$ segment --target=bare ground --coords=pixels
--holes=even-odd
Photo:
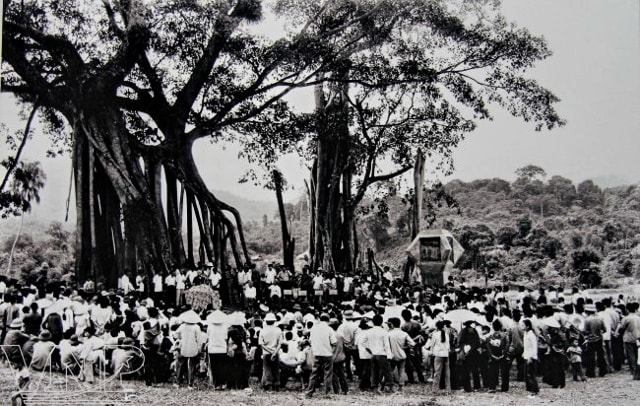
[[[455,391],[450,395],[432,393],[426,385],[409,385],[401,392],[380,395],[360,391],[356,388],[347,395],[331,395],[327,397],[317,391],[312,399],[306,399],[298,384],[290,382],[289,386],[297,388],[284,390],[277,393],[262,391],[254,383],[251,390],[236,390],[216,391],[207,388],[203,382],[195,389],[175,388],[170,383],[159,387],[148,387],[138,381],[125,381],[121,387],[135,391],[134,399],[131,404],[155,406],[174,405],[218,405],[222,406],[261,405],[286,406],[293,405],[342,405],[365,406],[381,405],[398,406],[464,405],[582,405],[586,406],[607,405],[640,405],[640,381],[633,381],[631,376],[627,371],[610,374],[603,378],[590,379],[587,383],[572,382],[569,377],[565,389],[553,389],[542,383],[539,395],[533,398],[529,398],[522,382],[512,382],[509,393],[490,393],[484,392],[466,393],[462,391]],[[0,372],[0,404],[10,404],[10,396],[14,386],[14,374],[6,367],[1,367]],[[100,399],[115,395],[97,392],[87,395],[98,403]],[[48,376],[39,383],[42,392],[53,391],[51,385],[47,388]],[[49,405],[62,404],[56,402],[55,395],[51,395]],[[32,382],[36,382],[40,377],[32,375]],[[57,375],[55,380],[62,381],[61,375]],[[120,388],[111,385],[111,390]]]

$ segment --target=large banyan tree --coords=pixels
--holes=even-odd
[[[205,184],[191,154],[195,142],[204,137],[219,141],[237,136],[241,124],[247,135],[256,134],[255,143],[275,130],[285,139],[290,120],[287,105],[280,100],[285,93],[311,79],[319,66],[322,37],[310,40],[303,30],[289,38],[271,42],[243,28],[261,17],[260,1],[159,1],[125,0],[40,2],[3,0],[3,65],[2,90],[14,93],[20,101],[41,105],[55,134],[66,123],[70,129],[69,141],[73,154],[77,217],[76,248],[76,272],[80,282],[92,277],[112,285],[125,268],[141,267],[146,271],[168,271],[172,265],[193,264],[194,216],[206,258],[224,267],[228,249],[238,265],[249,262],[239,213],[212,193]],[[182,238],[183,216],[187,222],[187,249]]]
[[[550,55],[544,40],[506,23],[491,1],[381,0],[271,1],[272,11],[286,21],[282,35],[261,36],[255,22],[262,17],[263,6],[259,0],[103,0],[65,1],[3,0],[3,91],[11,92],[22,102],[41,106],[55,140],[60,140],[59,129],[66,123],[73,157],[77,215],[76,270],[79,281],[92,277],[112,285],[125,268],[165,271],[174,265],[194,264],[194,236],[197,229],[204,258],[224,267],[228,250],[237,265],[249,262],[240,216],[234,208],[217,198],[204,182],[191,152],[200,139],[241,142],[247,159],[271,168],[281,154],[297,149],[304,152],[313,168],[309,186],[313,209],[310,246],[314,264],[337,270],[352,270],[358,246],[354,230],[357,207],[369,186],[409,171],[417,148],[446,160],[464,134],[473,129],[475,119],[490,118],[488,104],[495,103],[515,115],[549,128],[561,123],[552,106],[558,98],[522,74],[536,62]],[[315,86],[315,113],[297,115],[282,98],[288,93],[303,86]],[[379,171],[381,160],[397,166],[387,172]],[[181,232],[186,221],[186,248]]]
[[[356,230],[357,212],[371,186],[394,179],[413,168],[417,153],[426,153],[435,169],[449,174],[452,169],[451,153],[466,134],[474,130],[478,120],[491,119],[491,105],[505,109],[515,116],[534,123],[536,130],[553,128],[564,123],[553,107],[560,99],[524,74],[537,62],[551,55],[544,39],[510,23],[500,14],[499,2],[486,0],[460,1],[410,0],[402,1],[342,1],[284,0],[279,2],[280,11],[288,16],[292,29],[303,29],[316,35],[339,29],[340,35],[331,36],[326,43],[333,49],[334,64],[316,75],[314,129],[302,142],[311,170],[307,187],[311,211],[309,249],[313,266],[340,272],[351,272],[365,247],[359,247]],[[360,23],[346,25],[355,19]]]

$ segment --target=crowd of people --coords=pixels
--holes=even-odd
[[[31,285],[0,277],[0,326],[3,357],[15,367],[70,372],[91,383],[97,374],[123,375],[132,370],[149,385],[168,383],[193,387],[200,380],[219,390],[248,388],[253,378],[266,390],[299,389],[310,398],[320,387],[324,393],[345,394],[354,389],[378,393],[400,391],[408,384],[427,384],[434,391],[509,391],[511,374],[535,397],[542,383],[552,388],[564,388],[566,375],[576,381],[586,381],[623,368],[625,361],[634,379],[639,381],[640,314],[637,300],[621,296],[594,301],[575,287],[570,293],[559,287],[532,289],[498,286],[483,288],[451,283],[441,286],[422,286],[418,271],[397,279],[388,267],[376,272],[361,270],[349,275],[336,275],[319,269],[314,272],[307,266],[298,274],[278,264],[224,271],[223,276],[211,262],[198,270],[178,270],[168,275],[152,275],[148,282],[142,275],[124,274],[119,280],[117,289],[106,289],[89,281],[80,288],[40,278]],[[197,286],[218,293],[224,302],[196,303],[189,300],[188,292]]]

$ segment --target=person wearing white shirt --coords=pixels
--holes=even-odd
[[[161,274],[155,273],[152,278],[153,290],[154,296],[153,294],[154,299],[158,301],[162,298],[163,294],[163,279]]]
[[[392,381],[391,371],[389,362],[393,357],[391,351],[388,332],[382,327],[383,319],[382,315],[376,314],[373,318],[374,327],[369,331],[368,336],[367,344],[366,348],[371,355],[372,371],[372,386],[379,393],[384,390],[385,385],[389,385],[391,391]]]
[[[316,290],[321,290],[324,280],[320,272],[315,276],[313,278],[313,289]]]
[[[143,275],[142,274],[138,274],[136,277],[136,287],[137,291],[141,293],[145,292],[145,279]],[[139,272],[142,272],[140,269]]]
[[[449,353],[451,348],[450,344],[449,335],[445,330],[443,321],[440,320],[436,322],[436,329],[433,333],[429,344],[428,344],[434,357],[434,373],[432,387],[432,392],[437,392],[439,389],[441,373],[444,373],[445,379],[445,387],[446,391],[451,391],[451,385],[449,361]]]
[[[344,277],[343,282],[343,293],[345,296],[345,297],[349,294],[351,286],[351,285],[353,282],[353,277],[349,275],[348,275]]]
[[[220,290],[221,274],[216,268],[212,269],[210,274],[209,277],[211,285],[211,287],[215,290]]]
[[[309,340],[314,358],[314,362],[308,389],[305,396],[309,398],[313,395],[317,382],[322,375],[325,392],[328,395],[332,389],[332,381],[333,363],[332,359],[333,353],[333,347],[336,343],[336,337],[335,332],[328,324],[330,316],[325,313],[320,316],[320,321],[311,328]]]
[[[253,284],[250,280],[245,286],[244,291],[245,303],[245,307],[249,309],[253,309],[254,305],[257,295],[257,290],[253,285]]]
[[[537,336],[533,329],[533,325],[530,319],[524,319],[523,323],[525,330],[523,341],[523,352],[522,356],[525,361],[525,374],[526,390],[530,392],[534,395],[538,393],[539,389],[536,378],[537,368],[538,346],[538,341]]]
[[[121,277],[119,281],[119,288],[123,291],[123,295],[126,296],[126,295],[134,290],[134,288],[130,281],[129,276],[125,272]]]
[[[182,301],[183,293],[186,287],[186,277],[177,269],[175,273],[176,289],[176,306],[180,306],[182,305]]]
[[[176,298],[176,282],[175,277],[173,273],[169,272],[166,276],[164,280],[165,298],[167,305],[172,306]]]
[[[271,264],[269,264],[268,267],[267,271],[265,273],[265,282],[267,285],[271,285],[275,283],[276,278],[277,274],[276,270],[273,268]]]

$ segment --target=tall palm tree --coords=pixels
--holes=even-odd
[[[21,219],[19,228],[13,243],[9,258],[6,274],[9,274],[11,267],[16,245],[19,239],[23,226],[25,212],[30,212],[33,200],[38,204],[40,201],[39,191],[45,185],[46,175],[42,169],[39,162],[35,162],[27,163],[21,162],[14,172],[12,184],[12,193],[20,198]]]

